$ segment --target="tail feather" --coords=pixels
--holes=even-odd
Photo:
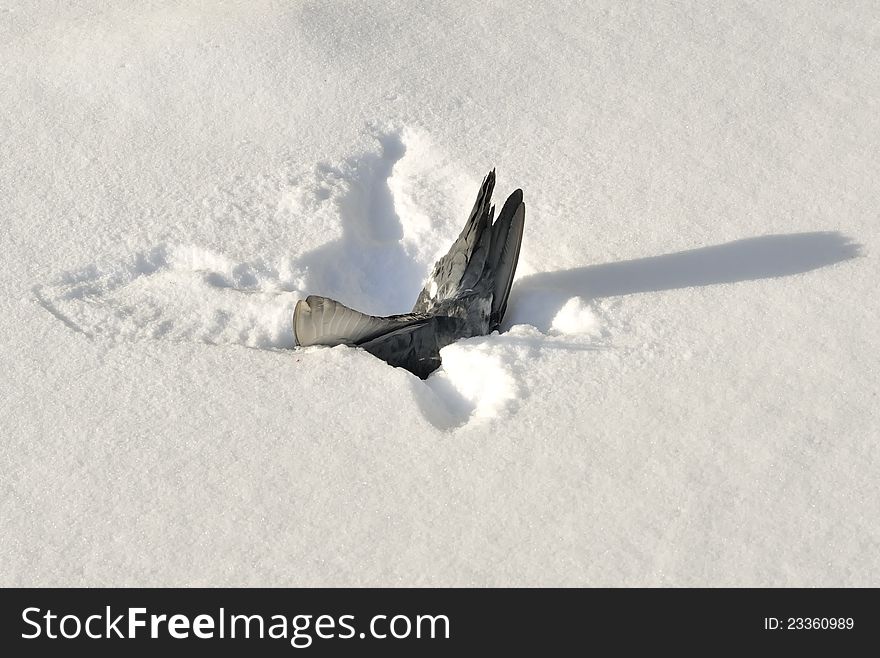
[[[332,299],[312,295],[298,302],[294,310],[293,321],[294,334],[297,344],[301,346],[322,345],[332,346],[341,344],[356,345],[399,328],[418,323],[423,318],[412,315],[404,315],[385,317],[370,316],[352,309]]]

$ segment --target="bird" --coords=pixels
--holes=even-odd
[[[446,254],[437,261],[409,313],[381,317],[364,314],[328,297],[310,295],[296,304],[292,320],[296,344],[302,347],[346,345],[361,348],[392,366],[403,368],[424,380],[441,365],[440,349],[458,340],[488,334],[499,329],[505,314],[522,242],[525,214],[522,189],[517,189],[507,198],[497,218],[491,200],[495,184],[495,169],[482,180],[475,203],[461,232]]]

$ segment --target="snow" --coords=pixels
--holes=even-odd
[[[264,2],[57,4],[4,0],[0,2],[0,335],[0,429],[0,585],[757,585],[761,586],[880,585],[880,485],[878,196],[880,175],[880,68],[875,63],[880,27],[870,6],[733,4],[716,7],[564,3]],[[291,309],[305,294],[325,294],[367,313],[408,311],[436,259],[458,234],[484,174],[497,167],[496,201],[522,186],[527,204],[525,238],[503,333],[456,342],[442,351],[443,367],[425,382],[353,348],[293,348]]]

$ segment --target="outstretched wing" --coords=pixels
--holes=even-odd
[[[490,322],[490,330],[497,329],[504,316],[519,256],[523,234],[524,225],[525,205],[522,200],[523,194],[521,189],[517,189],[506,200],[498,219],[492,227],[491,245],[486,269],[488,275],[493,277],[493,292]]]
[[[445,300],[454,297],[462,289],[472,285],[480,278],[490,245],[491,233],[485,230],[491,226],[494,209],[491,205],[491,198],[495,182],[494,168],[483,180],[475,204],[461,233],[446,255],[438,260],[431,273],[413,308],[412,313],[427,313]]]
[[[417,324],[424,321],[426,317],[409,314],[386,317],[379,317],[363,314],[329,298],[311,295],[304,300],[298,301],[294,311],[293,320],[294,333],[297,344],[301,346],[322,345],[332,346],[341,344],[355,345],[401,328]]]

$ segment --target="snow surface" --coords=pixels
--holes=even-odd
[[[630,3],[211,2],[47,3],[0,0],[0,333],[0,393],[0,585],[880,585],[879,245],[880,237],[880,17],[874,3]],[[425,382],[353,348],[293,349],[290,313],[301,295],[323,293],[370,314],[407,311],[433,263],[458,233],[485,172],[497,166],[499,199],[522,186],[528,210],[521,260],[503,333],[462,341],[443,350],[444,367]]]

